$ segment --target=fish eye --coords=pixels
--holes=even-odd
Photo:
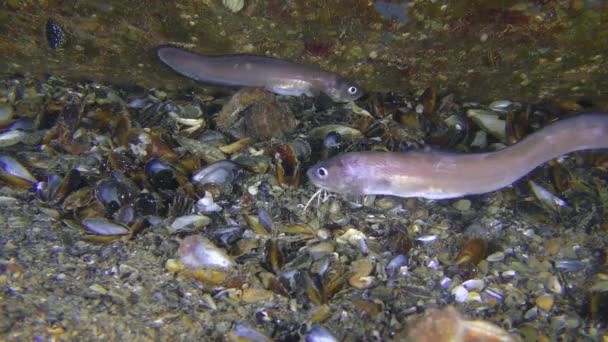
[[[349,87],[348,90],[349,94],[353,95],[357,93],[358,91],[357,87],[353,86]]]
[[[321,178],[325,178],[328,174],[327,170],[325,168],[321,167],[320,166],[317,170],[317,175]]]

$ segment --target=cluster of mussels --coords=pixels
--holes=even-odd
[[[128,96],[120,91],[94,83],[73,84],[53,77],[41,82],[18,76],[0,83],[0,177],[6,183],[36,195],[38,202],[61,211],[63,222],[81,231],[84,240],[100,242],[133,237],[151,227],[164,227],[166,235],[181,242],[176,258],[167,260],[166,269],[219,289],[214,297],[246,303],[294,298],[305,308],[311,309],[309,340],[334,340],[330,333],[318,325],[332,315],[327,304],[338,293],[350,288],[364,290],[383,284],[399,298],[401,289],[392,287],[418,266],[438,264],[436,259],[424,257],[423,249],[411,254],[414,245],[435,241],[438,235],[447,234],[452,223],[448,216],[434,215],[411,201],[392,198],[365,199],[376,210],[362,221],[347,213],[359,205],[327,200],[315,210],[303,210],[312,192],[302,187],[304,168],[315,161],[348,150],[403,151],[426,143],[434,147],[465,151],[496,149],[516,142],[551,119],[544,110],[507,101],[497,101],[485,107],[476,103],[457,104],[450,95],[438,101],[435,91],[428,88],[417,101],[393,94],[370,95],[363,109],[351,103],[337,108],[321,99],[316,100],[279,97],[259,89],[241,89],[228,100],[195,94],[172,98],[161,90],[131,90]],[[466,302],[477,289],[479,301],[503,301],[506,291],[471,280],[460,285],[450,279],[474,279],[476,264],[505,254],[487,247],[486,240],[472,236],[452,262],[459,270],[433,275],[442,289],[450,289],[458,302]],[[574,177],[563,176],[563,167],[555,166],[553,189],[569,188]],[[538,197],[557,212],[565,210],[550,191],[539,187]],[[490,325],[475,333],[477,338],[510,338],[503,331]],[[233,333],[236,339],[263,336],[246,325],[237,325]],[[298,324],[273,329],[280,340],[298,332]],[[587,210],[595,204],[585,202],[575,212],[593,216],[586,219],[596,223],[599,210]],[[362,301],[354,303],[369,311],[382,311],[377,303]],[[404,315],[420,311],[414,300],[409,308],[397,308]],[[461,318],[455,312],[449,311],[435,315]],[[606,164],[602,159],[593,159],[593,165]],[[423,333],[423,328],[413,331],[414,336]],[[436,236],[428,226],[438,227]]]

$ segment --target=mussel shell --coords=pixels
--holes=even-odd
[[[29,118],[20,118],[12,122],[6,127],[7,131],[19,130],[24,131],[28,131],[32,129],[34,125],[33,119]]]
[[[240,165],[228,160],[224,160],[208,165],[196,173],[192,176],[192,180],[201,184],[207,184],[211,183],[221,185],[229,184],[234,180],[236,175],[236,171],[240,169]]]
[[[473,265],[477,264],[486,257],[487,243],[484,239],[476,237],[469,240],[464,244],[459,254],[455,259],[456,264],[460,264],[469,263]]]
[[[62,178],[56,174],[52,174],[48,176],[46,183],[43,181],[36,183],[35,189],[37,194],[40,199],[46,202],[50,201],[53,197],[62,180]]]
[[[20,163],[15,159],[9,156],[5,155],[0,155],[0,177],[10,184],[18,186],[30,186],[36,183],[37,181],[31,173]]]
[[[155,215],[159,213],[161,205],[162,205],[161,200],[157,198],[154,194],[147,192],[141,192],[137,197],[134,202],[134,208],[136,215],[141,216]]]
[[[297,185],[301,179],[302,169],[300,160],[298,157],[298,151],[290,144],[281,144],[273,147],[268,153],[273,159],[275,165],[276,177],[280,185]]]
[[[130,233],[129,229],[125,226],[102,218],[88,218],[81,221],[85,228],[91,232],[98,235],[125,235]]]
[[[241,238],[244,232],[243,227],[235,225],[219,228],[214,229],[211,233],[212,234],[212,238],[219,246],[223,247],[227,247],[232,245]]]
[[[158,159],[152,159],[146,163],[144,169],[147,176],[151,184],[158,189],[175,190],[179,185],[176,175],[175,170],[169,163],[162,161]]]
[[[120,173],[114,172],[111,178],[99,181],[95,187],[94,192],[95,198],[106,207],[106,210],[108,210],[112,213],[119,209],[122,205],[130,203],[133,199],[135,195],[139,193],[139,188],[129,179],[125,177]]]

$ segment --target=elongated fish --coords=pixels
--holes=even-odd
[[[582,115],[554,123],[528,136],[516,144],[495,152],[481,153],[413,152],[354,152],[341,154],[318,163],[307,171],[308,177],[317,187],[339,193],[358,195],[382,194],[403,197],[419,197],[431,199],[444,199],[491,192],[509,185],[521,178],[543,163],[570,152],[591,149],[608,148],[608,114],[596,114]]]
[[[362,92],[358,85],[336,74],[324,71],[317,67],[295,63],[291,61],[262,56],[248,55],[201,55],[179,48],[171,46],[161,46],[156,49],[156,54],[161,61],[179,74],[204,83],[227,86],[263,87],[269,91],[279,94],[296,96],[305,95],[313,98],[322,92],[326,94],[336,102],[346,102],[353,101],[361,97]]]

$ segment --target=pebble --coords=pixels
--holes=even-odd
[[[546,311],[550,311],[552,307],[554,302],[554,298],[552,296],[548,295],[542,295],[537,297],[535,301],[537,306],[543,310]]]
[[[470,210],[471,206],[471,202],[470,200],[462,199],[455,202],[454,202],[452,206],[456,209],[460,211],[466,211]]]

